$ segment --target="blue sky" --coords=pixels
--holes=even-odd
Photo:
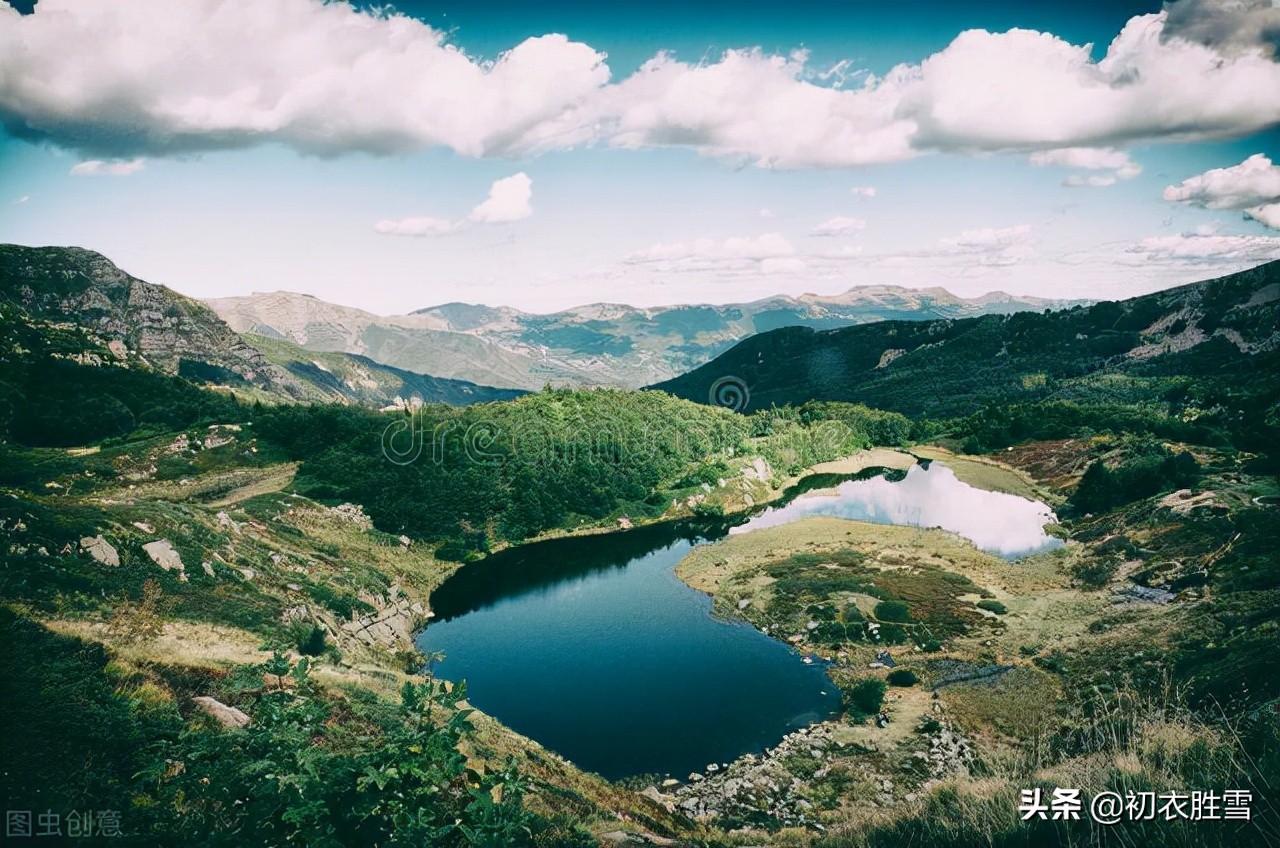
[[[392,20],[289,0],[257,21],[216,14],[217,3],[42,0],[32,16],[0,16],[0,240],[31,244],[77,244],[101,251],[130,272],[201,298],[286,288],[388,314],[455,299],[548,310],[601,299],[641,304],[744,300],[776,293],[837,292],[856,284],[939,285],[968,296],[994,289],[1060,297],[1123,297],[1280,257],[1280,167],[1280,64],[1256,21],[1276,12],[1268,3],[1230,13],[1209,0],[1166,12],[1151,4],[797,3],[592,5],[402,3]],[[521,43],[508,62],[486,65]],[[1042,34],[1006,35],[1014,26]]]

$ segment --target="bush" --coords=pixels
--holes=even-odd
[[[327,647],[326,636],[324,629],[318,625],[313,625],[305,631],[297,643],[297,648],[300,654],[313,657],[322,655]]]
[[[846,713],[857,721],[879,712],[883,703],[884,695],[887,687],[884,681],[874,678],[866,678],[857,682],[844,693],[844,706]]]
[[[919,682],[918,676],[910,669],[901,668],[892,670],[887,676],[887,682],[891,685],[901,687],[909,687],[914,685]]]
[[[911,618],[908,605],[901,601],[888,600],[877,603],[873,610],[877,619],[884,622],[910,622]]]
[[[1007,611],[1007,607],[999,601],[991,599],[984,599],[977,602],[977,608],[999,615],[1004,615]]]

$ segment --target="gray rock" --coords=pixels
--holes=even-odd
[[[143,549],[156,565],[167,571],[177,571],[180,580],[186,581],[185,567],[179,554],[168,539],[161,539],[143,544]]]
[[[121,565],[117,550],[100,535],[93,537],[85,537],[80,539],[80,547],[96,561],[104,565],[115,567]]]
[[[196,706],[226,728],[244,728],[250,723],[250,717],[238,708],[226,705],[209,696],[197,696],[192,699]]]

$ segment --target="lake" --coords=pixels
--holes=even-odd
[[[785,733],[836,714],[840,695],[820,663],[807,664],[795,650],[741,622],[713,618],[711,598],[680,583],[673,569],[694,544],[814,515],[833,515],[883,523],[940,526],[970,538],[978,546],[1010,558],[1060,545],[1041,528],[1054,517],[1047,506],[1010,495],[981,491],[957,480],[948,467],[935,463],[914,465],[905,475],[860,475],[864,479],[810,478],[778,506],[719,525],[676,523],[616,533],[535,543],[515,548],[462,568],[432,595],[433,622],[417,638],[422,651],[445,653],[435,672],[446,679],[468,681],[470,703],[577,764],[611,779],[636,774],[684,775],[774,745]]]

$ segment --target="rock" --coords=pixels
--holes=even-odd
[[[744,598],[739,600],[737,606],[738,610],[744,610],[750,607],[752,603],[751,599]]]
[[[625,516],[622,516],[617,519],[617,524],[619,528],[624,530],[633,528],[633,523],[629,517]]]
[[[680,781],[673,778],[669,778],[664,780],[663,780],[661,784],[662,788],[668,789],[680,786]]]
[[[256,577],[256,573],[254,569],[246,567],[238,568],[238,570],[244,580],[251,581]]]
[[[704,779],[702,774],[695,772],[691,772],[688,777],[688,781],[692,783],[696,783],[701,781]]]
[[[398,536],[398,541],[401,547],[405,548],[409,548],[412,544],[412,540],[408,536],[404,535]]]
[[[133,526],[145,533],[154,533],[154,526],[147,522],[141,521],[132,522]]]
[[[185,567],[179,554],[168,539],[161,539],[143,544],[143,549],[156,565],[167,571],[177,571],[180,580],[186,581]]]
[[[212,564],[208,561],[202,561],[201,565],[202,569],[207,576],[211,578],[216,576]]]
[[[244,728],[250,723],[250,717],[238,708],[226,705],[209,696],[197,696],[192,699],[196,706],[226,728]]]
[[[80,548],[101,564],[114,567],[121,565],[117,550],[100,535],[93,537],[85,537],[80,539]]]

